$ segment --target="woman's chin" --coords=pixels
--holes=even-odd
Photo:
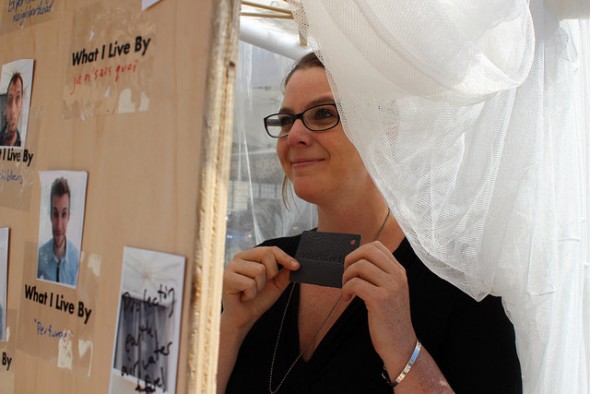
[[[295,184],[294,187],[295,194],[301,199],[311,203],[316,203],[322,195],[321,188],[316,184]]]

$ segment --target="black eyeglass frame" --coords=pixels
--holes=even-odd
[[[308,108],[302,112],[297,114],[293,114],[281,112],[268,115],[264,118],[264,122],[265,130],[271,138],[283,138],[287,136],[290,131],[290,127],[288,132],[283,135],[273,135],[268,129],[268,119],[275,116],[282,115],[287,116],[291,118],[291,128],[297,119],[300,119],[305,127],[309,130],[315,132],[320,132],[327,131],[337,126],[340,122],[340,116],[337,107],[335,103],[325,103],[323,104],[319,104]],[[305,121],[304,114],[313,109],[326,106],[331,106],[335,108],[337,117],[336,123],[326,128],[316,129],[309,127]]]

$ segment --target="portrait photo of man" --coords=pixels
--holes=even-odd
[[[4,125],[0,133],[0,145],[5,146],[13,146],[20,147],[22,144],[20,133],[18,129],[22,110],[23,82],[21,74],[17,72],[11,77],[6,94],[6,98],[4,108]]]
[[[28,116],[30,101],[30,86],[32,85],[33,63],[33,59],[22,59],[6,64],[2,68],[2,77],[0,81],[0,107],[2,111],[0,126],[0,147],[7,147],[24,148],[28,123]]]
[[[40,220],[40,238],[38,258],[37,278],[44,280],[75,287],[77,286],[80,261],[80,252],[81,236],[86,184],[86,173],[73,172],[60,174],[53,176],[55,172],[41,172],[42,187],[46,182],[50,193],[43,193],[46,201],[41,204],[41,219],[44,214],[49,218],[49,226],[43,223],[47,220]],[[76,220],[73,222],[73,210],[76,206]],[[47,234],[47,226],[51,231],[50,236],[42,234]],[[52,178],[49,183],[47,177]]]

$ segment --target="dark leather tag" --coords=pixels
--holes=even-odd
[[[291,272],[290,279],[293,282],[314,284],[324,286],[342,288],[343,265],[345,257],[359,246],[361,238],[360,235],[354,234],[307,231],[302,234],[295,258],[301,265],[299,270]]]

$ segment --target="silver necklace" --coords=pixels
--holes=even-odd
[[[268,386],[270,394],[277,394],[288,376],[297,363],[315,341],[319,334],[334,312],[342,299],[342,295],[340,295],[336,302],[332,307],[312,338],[303,349],[292,363],[274,391],[272,388],[273,375],[276,356],[281,335],[288,308],[290,304],[295,287],[295,283],[292,283],[289,294],[282,316],[277,337],[274,348],[272,360],[270,369],[269,386]],[[387,214],[378,231],[374,241],[378,240],[386,224],[391,212],[388,206]]]

